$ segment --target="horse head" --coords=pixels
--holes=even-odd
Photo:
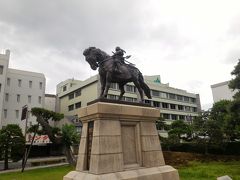
[[[91,69],[96,70],[98,67],[97,59],[96,56],[93,51],[97,49],[94,47],[90,47],[86,49],[85,49],[83,53],[83,54],[85,57],[85,59],[89,64],[91,68]]]

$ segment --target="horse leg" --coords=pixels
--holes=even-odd
[[[101,90],[100,94],[100,98],[104,98],[104,96],[103,95],[106,84],[106,80],[105,77],[100,76]]]
[[[119,100],[122,100],[123,94],[125,93],[124,86],[126,84],[120,83],[119,84],[120,93]]]
[[[107,98],[108,91],[110,87],[110,85],[111,83],[107,81],[106,80],[106,84],[103,95],[104,98]]]
[[[139,92],[141,100],[140,99],[140,103],[144,103],[143,91],[138,81],[135,81],[133,82],[134,84],[137,88]]]
[[[110,80],[109,75],[109,73],[107,73],[105,81],[106,82],[105,85],[106,83],[103,95],[103,97],[107,98],[108,91],[110,87],[110,83],[111,85],[109,78]]]

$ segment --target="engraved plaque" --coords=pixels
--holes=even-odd
[[[93,133],[94,125],[94,121],[90,121],[89,123],[88,121],[88,127],[87,142],[87,170],[89,170],[90,164],[91,153],[92,143]]]
[[[135,129],[136,125],[122,125],[121,129],[123,150],[123,157],[124,165],[137,164],[136,144]]]

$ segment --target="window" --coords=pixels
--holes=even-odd
[[[7,92],[5,95],[5,101],[8,102],[9,100],[9,94]]]
[[[197,108],[196,107],[192,107],[192,110],[193,112],[197,112]]]
[[[77,97],[81,95],[81,89],[79,89],[75,91],[75,97]]]
[[[42,101],[42,97],[40,95],[38,98],[38,102],[40,105]]]
[[[146,104],[150,104],[151,106],[151,101],[149,100],[145,100],[145,101]]]
[[[28,103],[31,103],[31,95],[28,95]]]
[[[67,86],[63,86],[63,92],[67,90]]]
[[[74,105],[73,104],[68,106],[68,111],[70,111],[74,110]]]
[[[189,97],[184,96],[184,101],[189,102]]]
[[[29,81],[29,88],[32,88],[32,81]]]
[[[10,86],[10,78],[7,78],[7,85]]]
[[[172,114],[172,116],[171,114],[172,120],[177,120],[177,115]]]
[[[171,99],[176,99],[176,95],[175,94],[171,94],[170,92],[169,97]]]
[[[39,84],[39,89],[42,89],[43,83],[41,81]]]
[[[129,92],[135,92],[136,91],[134,86],[128,85],[126,85],[126,91]]]
[[[177,100],[182,101],[183,100],[183,96],[179,95],[177,95]]]
[[[134,101],[134,99],[130,97],[125,97],[125,101],[132,102]]]
[[[17,94],[17,102],[20,102],[20,94]]]
[[[161,92],[160,95],[162,98],[167,98],[167,93]]]
[[[168,108],[169,107],[167,103],[162,103],[162,108]]]
[[[185,106],[185,111],[190,111],[190,107],[189,106]]]
[[[152,90],[152,95],[155,96],[160,96],[160,92],[155,90]]]
[[[18,79],[18,87],[21,87],[22,83],[22,80],[20,79]]]
[[[17,120],[19,117],[19,110],[15,110],[16,118]]]
[[[160,102],[154,101],[153,102],[153,106],[156,107],[160,107]]]
[[[111,83],[110,86],[111,89],[116,89],[117,91],[118,88],[117,83]]]
[[[110,99],[116,100],[117,99],[116,95],[113,95],[109,94],[108,97]]]
[[[185,120],[185,116],[183,115],[179,115],[179,120]]]
[[[164,119],[170,119],[170,115],[168,114],[164,114],[162,115]]]
[[[176,105],[174,104],[170,104],[170,108],[172,109],[176,109]]]
[[[3,70],[4,68],[1,64],[0,66],[0,74],[3,74]]]
[[[69,94],[69,100],[74,98],[74,93],[70,93],[72,94]]]
[[[190,101],[193,103],[197,102],[196,101],[196,99],[194,98],[190,98]]]
[[[182,110],[181,111],[183,110],[183,106],[182,105],[178,105],[178,110]]]
[[[75,104],[75,109],[77,109],[81,107],[81,102],[79,102]]]
[[[6,120],[7,116],[7,109],[4,109],[4,117]]]

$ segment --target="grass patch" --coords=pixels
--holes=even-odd
[[[240,180],[240,161],[220,162],[215,161],[209,162],[200,162],[195,161],[188,163],[188,165],[179,167],[178,169],[180,177],[181,180],[216,180],[217,177],[225,175],[229,175],[233,180]],[[70,166],[61,166],[59,167],[55,167],[39,169],[31,170],[23,172],[25,173],[18,172],[2,174],[0,174],[0,180],[62,180],[64,175],[65,175],[69,172],[76,169]]]
[[[61,166],[59,167],[53,167],[38,169],[26,171],[22,172],[24,173],[18,172],[16,172],[0,174],[0,180],[62,180],[64,175],[65,175],[76,168],[69,166]]]
[[[233,179],[234,180],[240,180],[240,161],[220,162],[216,162],[205,162],[204,163],[200,162],[190,162],[189,165],[181,167],[178,168],[181,180],[216,180],[217,177],[227,175]]]

